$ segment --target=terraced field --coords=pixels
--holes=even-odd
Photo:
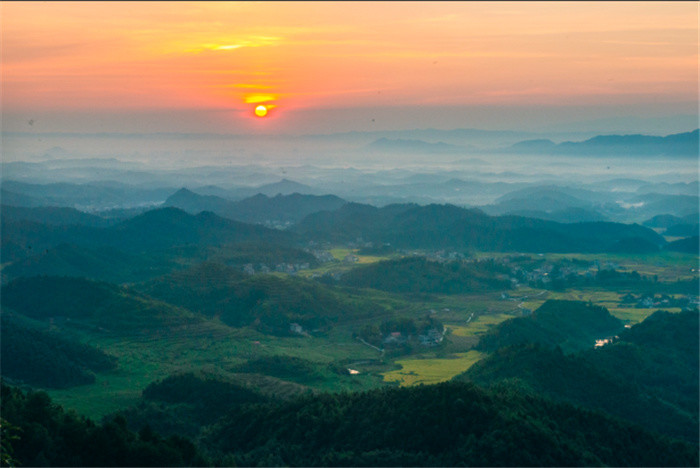
[[[409,386],[421,384],[433,384],[449,380],[453,377],[465,371],[475,363],[484,357],[484,353],[473,350],[465,353],[458,353],[452,356],[441,358],[428,358],[416,357],[397,360],[396,364],[400,365],[401,369],[391,371],[383,374],[385,382],[396,383],[402,386]]]

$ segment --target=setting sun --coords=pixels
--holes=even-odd
[[[264,117],[266,116],[268,112],[268,108],[267,107],[263,105],[260,105],[255,108],[255,115],[259,117]]]

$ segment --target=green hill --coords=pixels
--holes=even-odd
[[[392,292],[405,293],[411,292],[455,294],[498,289],[511,289],[510,280],[497,278],[498,272],[492,264],[455,262],[443,263],[428,260],[423,257],[407,257],[397,260],[382,261],[369,265],[356,267],[342,276],[341,284],[354,287],[368,287]]]
[[[2,269],[3,279],[9,280],[20,277],[29,277],[42,275],[82,277],[98,280],[118,283],[140,281],[164,274],[175,268],[176,264],[170,259],[152,255],[127,253],[111,247],[87,247],[68,244],[60,244],[55,247],[38,252],[34,255],[14,262]]]
[[[490,356],[476,364],[456,379],[470,381],[483,385],[492,385],[504,381],[517,381],[524,390],[551,398],[605,411],[609,413],[638,423],[649,429],[697,443],[698,437],[698,379],[698,315],[696,311],[677,314],[657,312],[644,321],[621,333],[615,342],[596,349],[589,348],[570,355],[564,355],[561,351],[534,344],[518,345],[499,349]]]
[[[549,401],[530,395],[519,395],[517,389],[504,387],[491,391],[467,384],[450,382],[436,385],[376,390],[367,392],[317,395],[282,404],[235,408],[208,431],[202,443],[215,453],[228,454],[236,465],[253,466],[540,466],[694,466],[698,463],[697,447],[652,434],[635,425],[595,412]]]
[[[73,208],[56,206],[34,207],[19,207],[3,204],[0,208],[0,215],[2,222],[23,220],[56,225],[81,225],[97,227],[104,227],[114,222],[101,217],[83,212]]]
[[[667,245],[666,249],[670,251],[680,252],[694,254],[696,255],[700,253],[700,236],[694,236],[681,239],[671,242]]]
[[[30,325],[5,309],[0,317],[2,336],[0,343],[0,352],[2,356],[1,371],[3,378],[19,383],[48,388],[62,388],[93,383],[95,379],[93,372],[107,371],[116,367],[116,359],[95,348],[66,337]]]
[[[635,248],[650,252],[658,251],[659,247],[665,245],[665,240],[651,229],[641,226],[607,222],[592,222],[565,224],[542,220],[515,216],[491,217],[478,210],[461,208],[451,205],[390,205],[382,208],[350,203],[333,212],[322,212],[309,215],[292,230],[307,238],[336,242],[354,241],[358,238],[380,245],[389,244],[397,248],[468,249],[488,251],[559,252],[597,252],[620,251],[620,243],[626,245],[633,238]]]
[[[622,322],[613,316],[603,307],[576,301],[569,301],[549,300],[529,316],[513,318],[499,324],[482,336],[476,349],[487,351],[494,351],[503,347],[528,343],[538,343],[551,347],[559,346],[566,351],[588,348],[592,347],[597,339],[603,339],[619,333],[623,328]]]
[[[161,437],[147,426],[136,433],[129,430],[123,417],[117,417],[99,424],[80,416],[53,403],[45,392],[26,392],[3,384],[1,388],[2,408],[2,431],[1,448],[3,466],[204,466],[213,463],[201,455],[198,449],[190,440],[180,436]]]
[[[34,319],[45,321],[52,320],[58,323],[80,327],[88,327],[95,331],[118,333],[133,333],[154,330],[164,331],[200,321],[189,312],[173,306],[141,295],[130,290],[107,283],[68,277],[34,277],[17,279],[2,287],[2,305]]]
[[[328,327],[336,322],[355,319],[372,315],[378,307],[361,298],[355,297],[319,283],[292,276],[260,275],[248,276],[232,268],[213,263],[204,263],[183,272],[176,273],[147,282],[140,286],[140,290],[151,296],[209,317],[218,316],[224,322],[233,326],[244,326],[253,325],[263,332],[289,336],[291,323],[299,324],[307,331]]]
[[[22,220],[3,222],[1,227],[3,261],[22,259],[63,244],[70,244],[89,248],[108,247],[131,253],[147,253],[185,247],[201,249],[206,247],[227,245],[245,242],[265,242],[288,246],[295,239],[290,233],[222,218],[210,212],[203,212],[193,216],[175,208],[162,208],[145,212],[113,226],[102,228],[74,225],[52,225]]]
[[[153,383],[144,389],[141,401],[134,407],[119,411],[127,420],[130,428],[136,430],[148,425],[162,435],[183,435],[189,437],[196,437],[203,426],[213,423],[235,406],[266,402],[270,400],[254,390],[215,376],[188,373],[173,375]]]

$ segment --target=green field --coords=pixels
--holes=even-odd
[[[465,325],[449,325],[448,327],[452,332],[453,335],[458,336],[473,336],[485,333],[487,331],[493,326],[504,321],[514,317],[515,316],[511,315],[500,313],[497,314],[481,315],[473,319]]]
[[[332,391],[370,388],[381,384],[381,379],[374,374],[364,372],[354,376],[340,376],[328,373],[325,369],[331,362],[347,360],[349,356],[358,360],[372,360],[378,358],[378,352],[352,339],[350,331],[338,329],[323,337],[279,337],[262,334],[248,328],[234,329],[212,321],[190,328],[170,337],[138,337],[122,339],[91,339],[87,342],[118,358],[118,368],[111,372],[98,374],[95,384],[48,391],[56,402],[95,419],[138,402],[142,390],[151,383],[175,373],[199,370],[222,375],[232,375],[234,367],[248,360],[263,356],[279,355],[304,358],[317,364],[323,378],[313,384],[315,388]]]
[[[357,264],[366,264],[373,263],[379,261],[388,259],[389,257],[382,256],[360,255],[356,253],[360,250],[359,249],[339,248],[334,248],[330,250],[330,252],[336,260],[342,261],[346,256],[351,254],[356,256],[358,259]]]
[[[643,309],[639,308],[624,308],[612,307],[608,309],[612,315],[631,324],[639,323],[655,312],[658,308],[647,308]],[[662,309],[672,313],[678,313],[682,310],[679,308],[670,308],[666,307]]]
[[[408,386],[420,384],[432,384],[449,380],[453,377],[465,371],[475,363],[484,357],[484,353],[473,350],[465,353],[457,353],[455,357],[443,358],[414,358],[397,360],[396,363],[401,366],[401,369],[383,373],[384,379],[387,382],[397,383],[402,386]]]
[[[138,402],[143,388],[176,372],[201,371],[256,383],[250,385],[278,385],[282,381],[260,376],[236,374],[235,367],[249,360],[269,356],[285,356],[301,358],[311,363],[318,377],[313,381],[288,384],[314,391],[347,391],[368,389],[384,385],[412,385],[445,381],[464,371],[485,355],[472,349],[490,328],[510,318],[521,316],[524,309],[535,310],[548,299],[561,299],[591,302],[608,308],[613,315],[632,324],[642,321],[657,309],[639,309],[620,304],[625,291],[585,288],[551,291],[524,287],[508,291],[510,298],[501,297],[500,291],[448,295],[434,294],[398,294],[369,289],[338,288],[335,293],[349,301],[365,301],[378,306],[376,314],[334,324],[323,332],[311,336],[281,337],[260,333],[252,327],[232,328],[216,320],[207,320],[160,335],[111,337],[87,332],[81,333],[84,341],[118,358],[118,367],[114,371],[98,374],[94,384],[49,392],[56,402],[96,419]],[[353,334],[367,324],[377,325],[386,319],[405,318],[421,319],[427,316],[437,319],[449,329],[444,344],[434,352],[418,346],[409,354],[393,358],[353,338]],[[635,270],[644,275],[658,275],[660,280],[668,281],[697,276],[697,256],[664,253],[649,256],[631,255],[548,254],[543,257],[549,260],[571,258],[614,263],[622,270]],[[339,248],[330,250],[338,262],[330,262],[315,269],[301,272],[301,276],[346,271],[358,265],[341,261],[348,254],[357,255],[357,249]],[[390,258],[358,255],[359,263],[370,263]],[[360,372],[348,376],[337,370],[351,368]],[[673,312],[680,310],[665,308]]]

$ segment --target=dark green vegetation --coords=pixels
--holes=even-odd
[[[502,347],[489,357],[476,364],[456,380],[467,380],[484,385],[492,385],[502,381],[515,382],[525,391],[591,408],[597,408],[665,434],[682,438],[692,443],[698,441],[698,400],[700,396],[698,385],[698,312],[691,311],[674,314],[658,311],[643,322],[621,332],[611,343],[596,349],[589,348],[567,355],[550,343],[537,342],[538,335],[533,334],[529,344]]]
[[[153,332],[167,334],[168,330],[197,322],[199,320],[190,312],[140,295],[128,289],[105,283],[76,278],[58,277],[34,277],[15,280],[2,288],[3,307],[14,310],[36,320],[62,322],[70,322],[73,327],[85,328],[97,333],[127,334]]]
[[[300,235],[332,242],[346,242],[359,238],[378,244],[388,243],[396,247],[440,249],[448,248],[487,251],[562,252],[620,252],[632,249],[636,252],[655,252],[666,243],[663,238],[650,229],[638,225],[598,222],[563,224],[542,220],[513,216],[491,217],[476,209],[469,210],[450,205],[392,205],[380,208],[352,203],[348,203],[334,212],[321,212],[310,215],[292,229]]]
[[[670,320],[691,316],[657,314],[627,331],[622,320],[641,321],[657,306],[675,311],[694,309],[697,299],[696,257],[668,251],[665,239],[643,226],[608,223],[563,224],[514,216],[496,217],[450,205],[391,205],[381,208],[345,203],[333,197],[259,196],[238,202],[225,200],[227,208],[248,206],[249,220],[280,227],[309,215],[290,230],[274,230],[202,212],[193,215],[172,207],[148,210],[134,216],[123,212],[103,222],[70,210],[9,210],[2,218],[2,373],[6,382],[26,388],[46,388],[59,403],[104,421],[100,426],[48,404],[40,393],[3,395],[3,426],[24,428],[13,441],[14,457],[24,465],[90,464],[149,465],[211,464],[372,465],[697,465],[697,340],[683,334],[698,324]],[[401,381],[389,376],[402,371],[412,381],[444,382],[483,357],[494,367],[477,364],[485,390],[463,383],[386,390]],[[93,451],[110,433],[121,453],[108,462]],[[484,249],[578,253],[532,255],[485,253]],[[24,412],[49,407],[29,427]],[[602,349],[592,349],[597,339],[620,336]],[[24,407],[6,412],[6,402]],[[228,193],[202,187],[202,193]],[[550,298],[578,299],[574,301],[545,301]]]
[[[236,372],[261,374],[303,383],[308,383],[321,378],[312,362],[301,358],[280,356],[269,356],[252,359],[234,369]]]
[[[163,431],[189,432],[185,423],[210,422],[201,442],[217,465],[270,466],[457,466],[464,463],[482,466],[696,466],[698,452],[689,444],[664,438],[601,413],[545,400],[504,384],[490,391],[467,384],[453,383],[356,393],[323,394],[298,398],[288,402],[268,402],[253,392],[216,380],[181,374],[153,385],[144,390],[144,401],[150,404],[106,419],[101,426],[53,404],[44,392],[25,393],[7,386],[2,387],[3,419],[3,447],[4,458],[28,466],[201,466],[208,463],[192,442],[181,436],[161,437],[149,424],[164,426]],[[138,433],[129,430],[125,416],[138,423],[138,416],[148,416]]]
[[[127,252],[140,253],[187,247],[200,249],[211,246],[221,246],[242,242],[272,242],[280,244],[288,244],[293,237],[288,233],[226,219],[209,212],[203,212],[196,215],[190,215],[176,208],[160,208],[141,214],[113,226],[102,228],[74,225],[51,225],[21,220],[17,221],[3,220],[2,227],[2,255],[4,259],[17,260],[66,243],[88,247],[111,247]]]
[[[196,437],[203,428],[211,424],[236,407],[241,405],[268,402],[269,398],[253,390],[239,384],[209,376],[204,376],[188,373],[175,375],[151,384],[144,389],[141,401],[136,406],[119,412],[128,422],[130,428],[137,431],[148,425],[158,433],[168,436],[175,435],[190,437]]]
[[[117,364],[116,359],[93,347],[79,342],[75,338],[65,337],[58,334],[43,330],[8,312],[4,312],[0,319],[3,336],[0,345],[0,352],[2,356],[1,370],[3,378],[23,382],[33,386],[48,388],[62,388],[93,383],[95,379],[94,372],[104,372],[115,368]]]
[[[694,236],[674,241],[669,243],[668,250],[678,252],[688,253],[697,255],[700,251],[700,236]]]
[[[220,420],[206,435],[204,445],[221,454],[229,453],[236,464],[248,466],[288,465],[297,466],[458,466],[462,464],[480,466],[582,466],[586,465],[649,466],[693,465],[697,463],[697,450],[689,444],[674,442],[603,414],[554,403],[504,387],[490,392],[468,384],[447,383],[413,388],[379,390],[362,393],[318,395],[283,404],[252,407],[239,407]]]
[[[123,417],[117,417],[100,425],[71,411],[67,411],[52,402],[45,392],[25,392],[2,383],[1,393],[2,405],[2,466],[197,466],[207,465],[207,461],[191,441],[179,436],[163,438],[147,427],[136,433],[129,430]]]
[[[103,227],[113,223],[111,221],[99,216],[86,213],[73,208],[56,206],[36,207],[32,208],[26,207],[17,207],[3,204],[0,208],[3,222],[7,222],[28,221],[53,225],[80,225],[98,227]]]
[[[341,284],[354,287],[365,288],[369,287],[392,292],[403,293],[417,292],[427,293],[455,294],[488,290],[498,290],[509,289],[511,285],[509,280],[496,278],[496,274],[502,274],[504,270],[491,262],[482,262],[467,264],[460,262],[439,263],[434,261],[430,261],[423,257],[409,257],[397,260],[389,260],[355,268],[342,277]]]
[[[43,275],[80,277],[119,283],[137,281],[141,281],[164,274],[178,266],[172,259],[148,253],[127,253],[111,247],[83,247],[70,244],[60,244],[12,263],[2,270],[2,276],[4,281],[22,277],[29,277]]]
[[[499,324],[481,337],[477,349],[485,351],[493,351],[508,346],[529,343],[539,343],[549,346],[558,346],[565,350],[573,350],[589,348],[594,345],[595,340],[615,335],[623,329],[623,323],[612,315],[603,307],[572,301],[547,301],[538,309],[529,316],[510,319]]]
[[[258,275],[250,276],[232,268],[215,264],[205,263],[186,271],[177,273],[145,283],[141,288],[147,294],[170,303],[180,305],[208,317],[219,317],[223,322],[232,326],[244,326],[253,325],[263,332],[283,335],[327,329],[333,323],[371,317],[382,310],[360,297],[350,295],[319,283],[290,276]],[[303,328],[296,332],[289,327],[296,323]]]

